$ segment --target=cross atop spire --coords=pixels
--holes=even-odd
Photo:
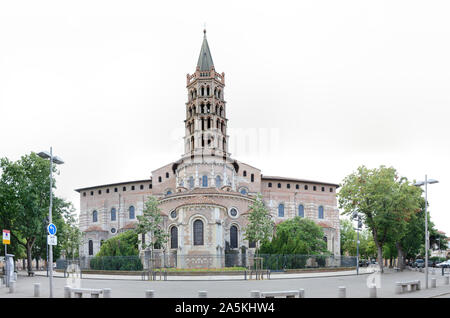
[[[204,32],[204,36],[202,45],[201,50],[198,61],[197,66],[200,70],[201,71],[208,71],[214,66],[212,58],[206,37],[206,28],[202,31]]]

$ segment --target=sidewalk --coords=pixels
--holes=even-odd
[[[313,278],[318,277],[335,277],[356,275],[356,270],[350,270],[348,271],[336,271],[313,273],[294,273],[290,274],[286,273],[270,273],[270,280],[287,279]],[[182,275],[173,276],[167,275],[167,281],[221,281],[244,280],[244,274],[240,275],[218,275],[180,276]],[[96,274],[82,274],[82,279],[94,279],[99,280],[103,279],[108,280],[136,280],[141,281],[142,279],[141,275],[118,275]],[[374,270],[360,269],[360,275],[373,273]],[[34,273],[37,276],[47,276],[47,271],[38,271]],[[64,273],[54,272],[53,277],[64,277]],[[27,276],[26,271],[21,276]],[[159,275],[156,280],[160,280]],[[247,281],[249,278],[247,275]]]

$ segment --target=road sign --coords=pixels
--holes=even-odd
[[[3,244],[10,244],[10,231],[8,230],[3,230]]]
[[[47,228],[48,229],[48,233],[51,235],[55,235],[57,230],[55,225],[52,223],[50,223]]]
[[[56,235],[48,235],[48,245],[57,245],[57,239]]]

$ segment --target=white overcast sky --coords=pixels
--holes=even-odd
[[[440,229],[450,235],[450,215],[448,205],[450,174],[450,5],[449,1],[194,1],[12,1],[0,0],[0,156],[16,160],[22,155],[50,148],[65,161],[57,178],[57,194],[71,201],[79,209],[79,197],[76,188],[149,178],[153,170],[180,158],[183,148],[186,89],[186,74],[194,72],[206,23],[208,40],[216,70],[226,74],[225,96],[229,121],[230,149],[234,158],[260,168],[263,174],[310,179],[338,183],[361,164],[373,168],[382,164],[395,167],[400,174],[410,179],[423,180],[425,175],[441,182],[429,187],[428,195],[432,219]]]

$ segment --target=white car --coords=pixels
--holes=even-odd
[[[443,267],[447,268],[445,267],[450,267],[450,260],[446,260],[446,261],[436,264],[436,267]]]

